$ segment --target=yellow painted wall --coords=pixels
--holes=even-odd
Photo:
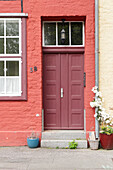
[[[113,115],[113,0],[99,0],[99,87],[101,92],[102,92],[104,100],[104,105],[107,112]]]

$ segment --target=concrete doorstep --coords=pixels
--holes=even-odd
[[[69,142],[72,142],[74,140],[42,140],[41,143],[41,147],[46,148],[69,148]],[[88,147],[87,144],[87,140],[76,140],[74,141],[78,143],[78,144],[77,148],[80,149],[86,149]]]
[[[69,142],[72,142],[74,139],[76,143],[77,141],[78,145],[77,148],[82,149],[84,148],[85,150],[87,147],[87,140],[85,139],[86,135],[84,131],[80,130],[76,131],[78,130],[68,130],[70,131],[66,130],[49,130],[42,132],[41,147],[48,148],[69,148]]]

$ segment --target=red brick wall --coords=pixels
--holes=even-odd
[[[87,132],[94,130],[95,126],[94,119],[94,111],[90,107],[89,103],[92,99],[93,95],[91,89],[94,85],[94,53],[94,0],[53,0],[55,1],[49,0],[24,0],[23,9],[23,13],[28,13],[27,26],[27,84],[28,92],[27,90],[28,100],[26,101],[0,101],[0,146],[13,146],[26,145],[26,137],[32,130],[41,132],[42,126],[41,114],[42,106],[42,60],[41,25],[41,17],[54,16],[52,17],[63,16],[70,16],[70,20],[72,15],[74,17],[82,16],[86,17],[85,26],[85,61],[84,65],[86,74],[86,85],[84,93],[84,103],[86,111],[86,128]],[[20,2],[6,2],[0,1],[0,13],[17,13],[21,12],[21,6]],[[33,66],[37,66],[38,70],[37,72],[30,73],[30,67],[35,67]],[[39,114],[39,117],[36,117],[36,114]]]

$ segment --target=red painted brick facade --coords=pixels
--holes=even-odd
[[[0,146],[12,146],[27,145],[26,137],[32,130],[41,132],[42,128],[42,120],[41,116],[42,106],[42,42],[41,33],[42,35],[41,28],[41,17],[49,17],[66,16],[71,18],[72,17],[81,17],[81,16],[86,18],[85,23],[85,60],[84,66],[86,74],[86,86],[84,89],[84,107],[86,110],[86,131],[94,131],[95,127],[94,110],[92,110],[89,104],[92,99],[93,95],[91,89],[94,85],[95,78],[94,74],[95,74],[94,46],[94,0],[53,0],[55,1],[47,0],[24,0],[23,9],[23,13],[28,13],[27,26],[27,91],[28,101],[0,101]],[[21,5],[19,1],[6,2],[0,1],[0,13],[21,13]],[[39,67],[37,72],[30,73],[30,68],[35,66]],[[39,114],[39,117],[36,117],[36,114]]]

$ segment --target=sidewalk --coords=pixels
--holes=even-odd
[[[0,170],[89,170],[93,170],[98,169],[96,170],[105,169],[109,170],[107,169],[113,170],[113,150],[102,150],[93,151],[89,149],[78,149],[74,150],[64,149],[43,149],[45,148],[30,149],[26,146],[24,147],[0,147]]]

